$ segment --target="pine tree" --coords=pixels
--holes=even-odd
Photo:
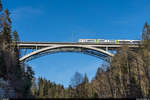
[[[3,47],[4,49],[8,49],[9,51],[10,48],[11,38],[12,40],[11,35],[11,21],[9,16],[10,16],[9,10],[7,8],[4,12],[5,17],[4,15],[5,19],[3,25],[2,35],[3,37]]]
[[[32,95],[35,97],[37,97],[37,93],[38,91],[37,86],[35,81],[37,80],[34,78],[33,77],[32,84],[32,89],[31,87]]]
[[[15,90],[17,97],[23,97],[24,93],[29,93],[31,85],[31,79],[33,76],[33,74],[32,69],[28,68],[27,67],[27,72],[24,70],[19,61],[19,51],[17,47],[16,49],[17,44],[14,45],[16,46],[12,46],[13,36],[17,42],[18,40],[19,42],[19,37],[16,31],[15,30],[13,34],[12,35],[11,26],[12,23],[10,17],[10,13],[8,9],[2,11],[2,5],[1,0],[0,1],[0,70],[0,77],[8,81],[10,87],[11,87]]]
[[[70,84],[67,90],[68,99],[69,98],[73,98],[75,93],[74,94],[74,90]]]
[[[47,97],[48,93],[48,83],[46,79],[44,79],[43,84],[44,85],[43,90],[44,94],[43,92],[44,97]]]
[[[145,22],[144,29],[143,27],[142,39],[145,40],[149,40],[150,38],[150,27],[148,23],[149,22]]]
[[[38,85],[39,89],[39,96],[38,94],[39,98],[42,98],[44,94],[43,93],[44,90],[42,89],[44,88],[43,85],[43,79],[42,78],[38,78],[38,83],[39,87]]]
[[[86,72],[83,79],[83,82],[84,84],[88,84],[89,82]]]
[[[17,42],[19,41],[19,37],[17,32],[16,29],[13,33],[13,39],[16,43]]]
[[[102,70],[99,66],[96,73],[95,79],[98,79],[99,75],[101,74]]]
[[[81,90],[80,95],[83,95],[80,97],[84,98],[88,98],[89,96],[89,81],[87,75],[85,73],[83,80],[83,81],[81,85]]]

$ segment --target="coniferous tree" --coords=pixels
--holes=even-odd
[[[142,39],[145,40],[149,40],[150,38],[150,27],[148,23],[149,22],[145,22],[142,34]]]
[[[75,93],[74,90],[70,84],[67,90],[67,92],[68,98],[73,98]]]
[[[27,87],[31,87],[26,84],[26,82],[28,83],[30,80],[31,78],[28,77],[28,75],[31,70],[27,70],[27,72],[23,69],[19,61],[19,52],[16,42],[14,46],[12,45],[14,40],[13,39],[14,37],[16,41],[19,41],[19,38],[17,33],[15,30],[14,34],[12,34],[11,25],[10,13],[8,9],[2,11],[2,4],[0,0],[0,70],[0,78],[2,78],[7,81],[8,81],[10,87],[14,89],[16,94],[16,97],[23,97],[24,93],[28,94],[24,91],[28,91],[29,94],[29,92],[30,88],[24,88]],[[24,80],[26,80],[27,78],[28,82]]]
[[[78,90],[79,88],[78,92],[79,90],[79,97],[82,98],[88,98],[89,96],[89,83],[87,75],[85,73],[83,80],[84,81],[80,84]]]
[[[32,82],[32,86],[31,90],[32,94],[36,99],[37,95],[38,90],[36,82],[36,78],[33,78]]]
[[[13,33],[13,40],[16,42],[20,41],[19,40],[19,36],[17,31],[15,30]]]

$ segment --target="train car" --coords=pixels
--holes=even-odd
[[[118,43],[123,44],[139,44],[140,42],[140,40],[118,40]]]
[[[140,40],[113,40],[99,39],[79,39],[78,42],[81,43],[100,43],[98,44],[103,43],[107,43],[120,44],[132,44],[130,43],[135,44],[139,44],[140,42]]]
[[[111,40],[101,39],[79,39],[78,42],[83,43],[116,43],[116,41],[115,40]]]

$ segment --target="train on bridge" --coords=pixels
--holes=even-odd
[[[81,43],[104,43],[117,44],[138,44],[142,41],[140,40],[113,40],[99,39],[79,39],[78,42]]]

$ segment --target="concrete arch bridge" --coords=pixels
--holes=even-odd
[[[106,61],[110,61],[111,57],[115,56],[114,55],[114,54],[110,52],[115,50],[120,47],[124,44],[118,44],[113,43],[115,44],[105,43],[101,44],[91,43],[76,43],[74,42],[70,43],[54,42],[18,42],[18,45],[17,45],[19,49],[24,50],[24,52],[22,56],[19,60],[21,61],[19,62],[26,62],[36,58],[50,54],[61,52],[75,52],[82,53],[97,57]],[[138,47],[138,44],[126,44],[124,45],[128,45],[130,48],[134,48],[133,49]],[[32,51],[28,53],[27,52],[28,50]]]

